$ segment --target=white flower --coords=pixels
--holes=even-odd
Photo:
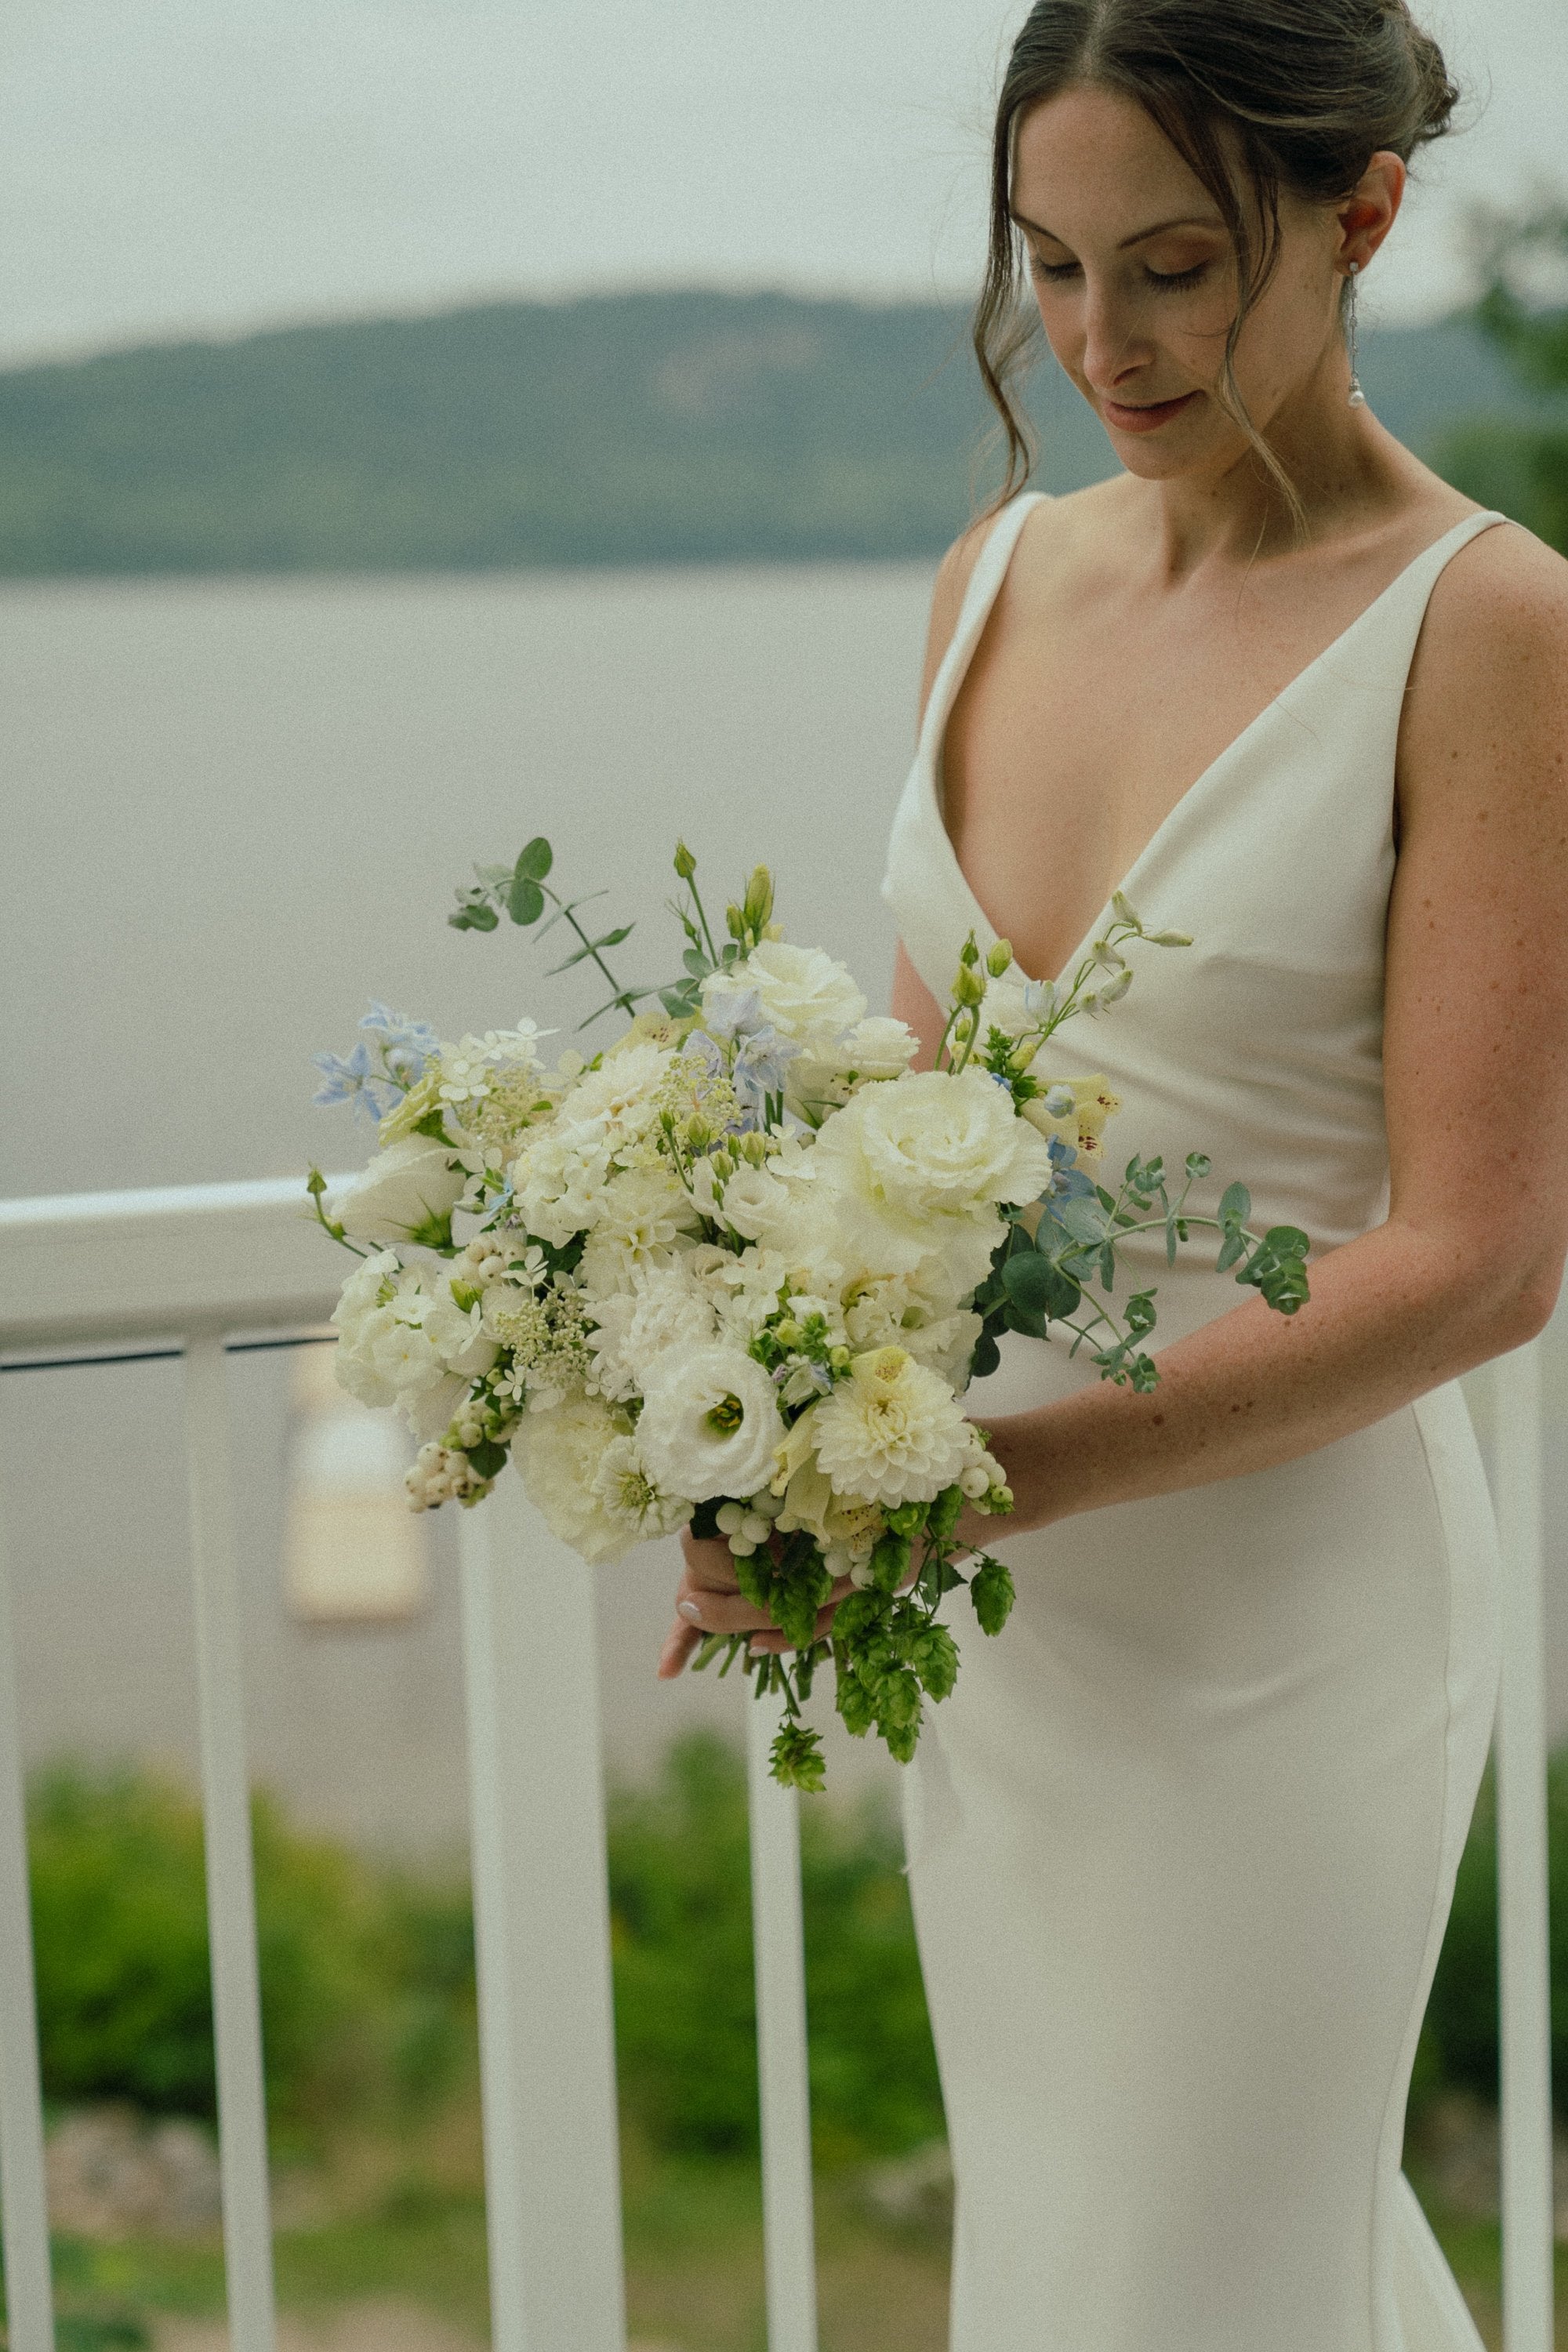
[[[889,1346],[856,1357],[847,1378],[807,1415],[816,1462],[836,1490],[893,1508],[907,1501],[928,1501],[962,1477],[979,1452],[978,1433],[964,1416],[948,1383],[898,1346]]]
[[[489,1370],[499,1353],[495,1340],[485,1328],[481,1306],[477,1300],[468,1308],[460,1307],[452,1295],[450,1278],[443,1278],[429,1297],[423,1318],[423,1328],[447,1370],[471,1379]]]
[[[859,1021],[839,1043],[843,1063],[862,1079],[889,1081],[907,1070],[919,1042],[905,1024],[889,1016],[869,1016]]]
[[[714,1178],[711,1159],[704,1157],[696,1160],[691,1172],[692,1200],[705,1216],[752,1242],[762,1240],[785,1217],[792,1205],[791,1192],[767,1168],[756,1168],[742,1162],[721,1184]]]
[[[634,1436],[618,1436],[605,1448],[593,1480],[594,1494],[611,1520],[628,1528],[634,1540],[640,1541],[674,1533],[690,1518],[692,1505],[687,1500],[664,1495],[651,1480]]]
[[[939,1252],[966,1276],[965,1289],[982,1278],[996,1237],[997,1203],[1025,1204],[1043,1193],[1052,1176],[1047,1140],[1016,1116],[1010,1096],[988,1073],[973,1066],[960,1074],[916,1072],[862,1091],[826,1121],[815,1146],[818,1185],[828,1183],[838,1197],[839,1212],[862,1240],[868,1259],[889,1272],[911,1272],[923,1257]]]
[[[779,1034],[816,1057],[825,1057],[843,1031],[862,1020],[867,1011],[866,1000],[845,966],[816,949],[802,948],[782,940],[764,940],[731,971],[711,974],[702,986],[703,1007],[752,990],[756,992],[764,1018]]]
[[[666,1164],[635,1168],[614,1176],[606,1186],[581,1262],[580,1280],[590,1295],[600,1296],[628,1287],[638,1273],[670,1264],[681,1242],[694,1228],[691,1205],[683,1186]]]
[[[762,1489],[771,1478],[775,1450],[784,1433],[773,1382],[764,1368],[735,1348],[715,1345],[668,1353],[648,1376],[637,1433],[641,1454],[654,1480],[666,1493],[685,1495],[697,1504],[719,1496],[744,1498]]]
[[[592,1309],[599,1326],[587,1336],[594,1364],[593,1381],[606,1399],[626,1401],[638,1395],[662,1359],[671,1351],[710,1345],[716,1334],[713,1310],[702,1292],[679,1265],[638,1274],[629,1289],[594,1300]]]
[[[596,1398],[575,1398],[545,1411],[525,1414],[513,1437],[510,1455],[531,1497],[552,1531],[590,1563],[611,1562],[622,1557],[638,1539],[634,1527],[607,1511],[595,1484],[610,1446],[626,1434],[625,1420]]]
[[[858,1352],[894,1344],[935,1370],[954,1389],[964,1385],[982,1320],[950,1291],[946,1267],[938,1259],[927,1259],[912,1273],[858,1284],[847,1298],[843,1320],[849,1343]]]
[[[452,1166],[451,1147],[430,1138],[412,1137],[394,1143],[377,1155],[333,1207],[333,1213],[353,1239],[376,1244],[422,1239],[447,1222],[466,1188],[464,1171]]]

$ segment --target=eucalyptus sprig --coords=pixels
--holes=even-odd
[[[622,945],[635,928],[635,923],[623,924],[593,938],[577,919],[579,909],[608,893],[601,890],[574,900],[563,900],[546,880],[554,862],[552,844],[542,835],[527,842],[512,866],[476,866],[477,884],[458,888],[458,905],[447,919],[453,929],[495,931],[504,913],[515,926],[529,928],[539,922],[548,902],[555,909],[535,936],[542,938],[559,922],[565,921],[580,944],[548,973],[552,977],[590,960],[612,990],[611,996],[579,1025],[584,1028],[615,1009],[633,1017],[638,1004],[658,992],[651,986],[629,988],[619,982],[605,960],[605,950]]]

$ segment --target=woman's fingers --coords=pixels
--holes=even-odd
[[[674,1679],[681,1674],[705,1637],[700,1629],[678,1617],[666,1637],[658,1660],[658,1675],[659,1679]]]
[[[719,1538],[697,1538],[689,1528],[682,1532],[681,1542],[686,1562],[686,1573],[682,1585],[691,1584],[706,1590],[733,1593],[739,1590],[734,1557],[726,1541]]]

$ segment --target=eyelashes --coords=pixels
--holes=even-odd
[[[1161,273],[1147,269],[1143,271],[1144,281],[1152,290],[1176,291],[1194,287],[1209,274],[1211,265],[1205,260],[1179,272]],[[1052,283],[1065,282],[1079,274],[1079,264],[1048,265],[1031,255],[1029,263],[1030,274],[1036,280]]]

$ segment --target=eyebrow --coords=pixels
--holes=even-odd
[[[1168,230],[1187,226],[1223,228],[1225,225],[1216,215],[1183,215],[1163,221],[1135,233],[1121,240],[1118,248],[1122,250]],[[1016,226],[1058,243],[1066,243],[1056,233],[1014,211],[1009,215]]]

